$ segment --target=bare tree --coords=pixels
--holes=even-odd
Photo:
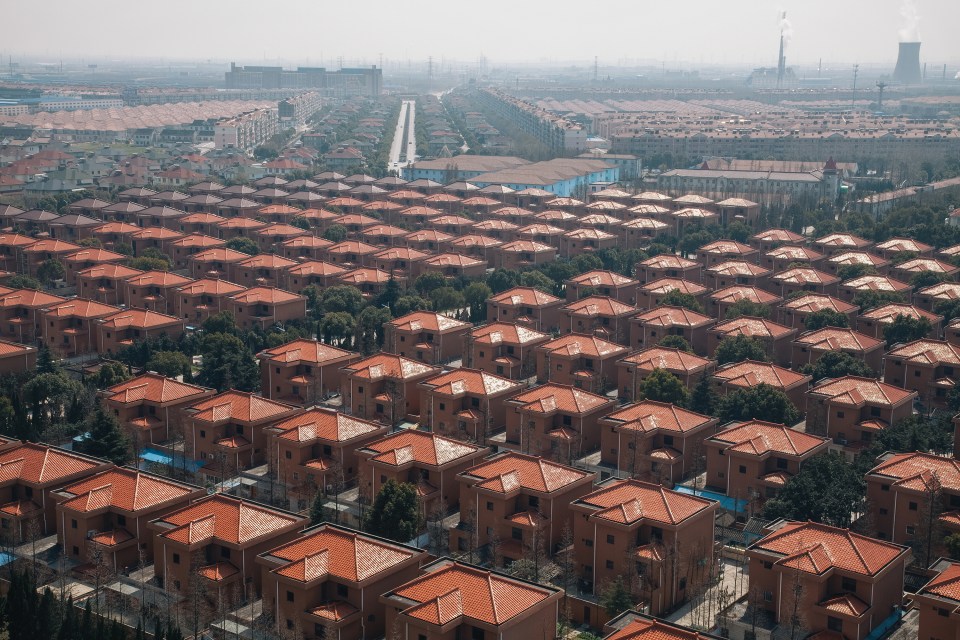
[[[791,583],[787,595],[790,600],[789,606],[790,614],[789,620],[790,634],[790,640],[799,640],[804,634],[805,617],[802,602],[806,592],[801,576],[800,571],[795,569],[791,574]]]
[[[435,500],[427,515],[427,530],[429,547],[434,555],[439,557],[445,554],[447,547],[448,538],[446,529],[444,527],[444,521],[447,511],[447,504],[442,499]]]

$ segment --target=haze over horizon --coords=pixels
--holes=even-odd
[[[423,62],[431,55],[437,64],[445,58],[472,64],[483,55],[490,63],[590,61],[597,55],[601,66],[658,62],[676,65],[776,65],[781,11],[787,11],[787,65],[806,66],[852,61],[867,65],[894,64],[898,40],[920,38],[922,61],[955,66],[960,60],[952,29],[960,24],[960,3],[937,0],[855,2],[730,0],[725,3],[697,0],[676,4],[613,0],[584,12],[584,5],[566,0],[551,3],[492,0],[470,11],[438,0],[425,0],[411,4],[376,1],[363,10],[352,4],[294,0],[275,6],[240,0],[233,2],[193,2],[170,0],[153,16],[139,3],[102,0],[92,3],[59,3],[57,20],[49,20],[50,6],[24,0],[8,0],[4,6],[5,27],[0,56],[9,57],[114,59],[161,58],[168,60],[222,61],[335,67],[342,56],[344,65],[378,64],[381,54],[386,66]]]

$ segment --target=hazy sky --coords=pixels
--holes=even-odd
[[[923,43],[922,60],[935,64],[960,64],[960,0],[813,0],[606,0],[598,2],[561,0],[410,0],[404,1],[358,0],[124,0],[52,0],[0,0],[0,53],[57,59],[62,57],[115,58],[148,57],[303,63],[334,65],[339,55],[348,63],[377,63],[381,53],[388,63],[422,62],[428,56],[473,62],[482,54],[490,61],[556,61],[600,59],[601,65],[630,60],[703,63],[776,64],[780,14],[785,9],[792,33],[787,50],[788,64],[847,63],[894,64],[900,29],[909,28],[910,13]]]

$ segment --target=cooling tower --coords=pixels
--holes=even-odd
[[[922,80],[919,56],[921,42],[901,42],[899,45],[899,54],[894,73],[894,79],[900,83],[909,85],[920,84]]]

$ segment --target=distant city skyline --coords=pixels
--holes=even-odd
[[[380,64],[381,56],[387,66],[447,58],[471,65],[483,56],[492,64],[508,62],[547,63],[598,61],[601,66],[656,61],[670,66],[729,65],[776,66],[780,29],[787,33],[786,55],[788,67],[857,62],[866,65],[894,65],[899,39],[920,36],[922,61],[955,68],[960,61],[953,31],[960,22],[960,3],[941,0],[880,0],[865,2],[729,0],[723,3],[701,0],[678,3],[653,3],[613,0],[593,7],[567,1],[511,2],[492,0],[481,5],[427,0],[411,3],[381,2],[358,4],[292,0],[277,6],[243,0],[203,2],[169,0],[148,11],[148,4],[101,0],[53,5],[17,0],[7,0],[0,12],[6,24],[0,50],[6,64],[8,56],[55,62],[60,59],[127,60],[142,58],[296,65],[336,66],[341,56],[346,64]],[[781,12],[787,13],[787,23],[781,25]]]

